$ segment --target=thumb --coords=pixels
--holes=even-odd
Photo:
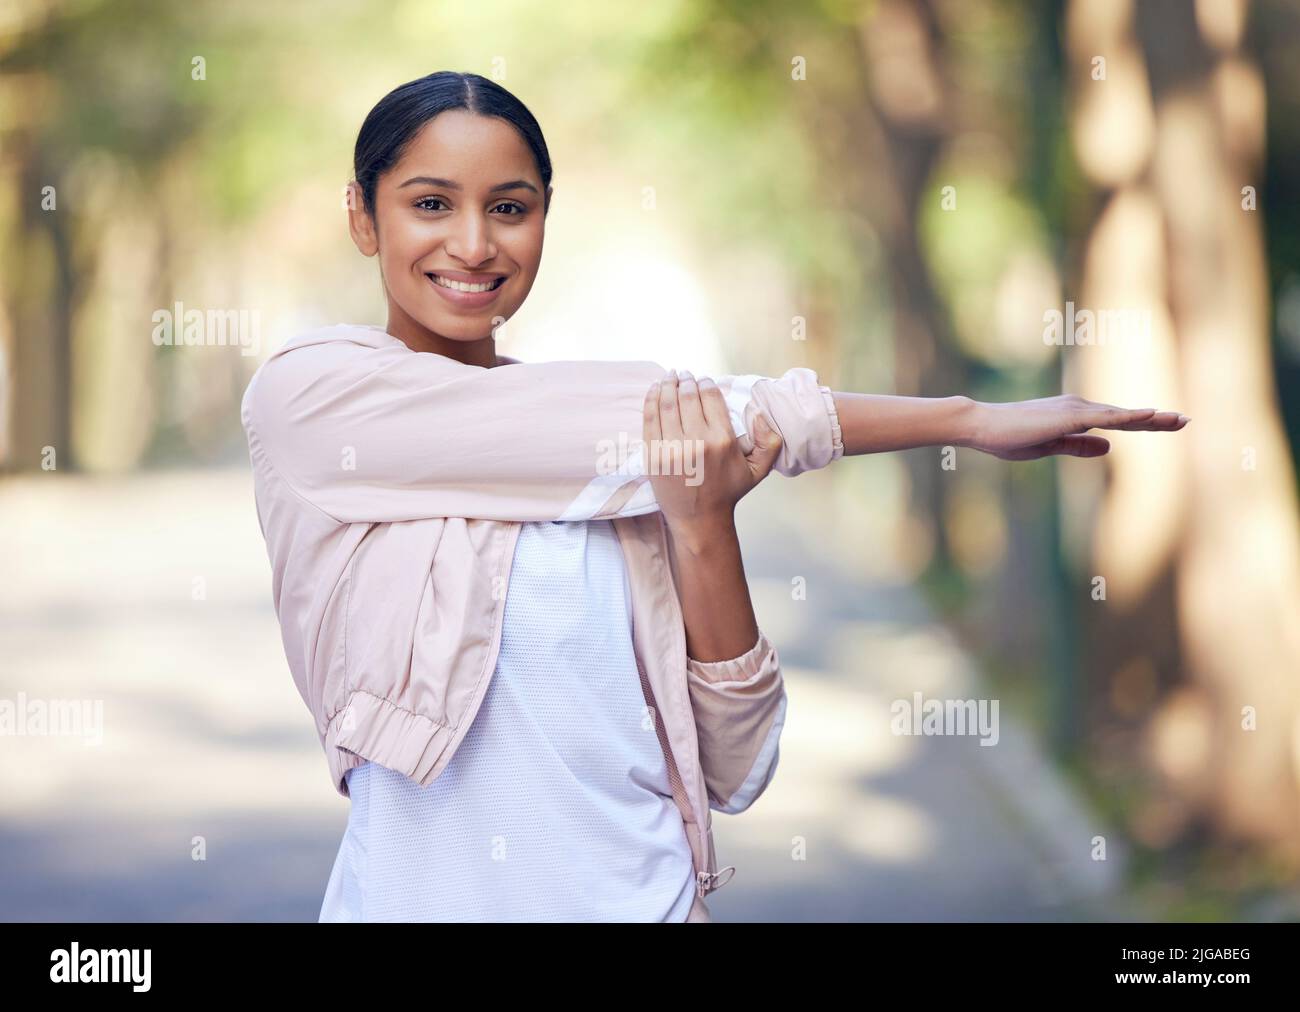
[[[763,414],[756,414],[752,434],[755,446],[747,458],[757,480],[765,478],[774,465],[779,455],[783,442],[781,435],[772,427]]]

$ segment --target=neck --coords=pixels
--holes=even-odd
[[[390,302],[387,332],[400,340],[414,352],[430,352],[454,359],[468,365],[492,368],[497,364],[494,337],[490,334],[482,338],[470,340],[455,340],[435,333],[414,320],[410,316]]]

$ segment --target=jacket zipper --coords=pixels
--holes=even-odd
[[[711,841],[711,812],[708,808],[706,796],[704,818],[697,818],[697,823],[700,828],[700,840],[704,856],[705,868],[696,872],[696,892],[698,897],[702,898],[731,880],[735,872],[735,866],[725,866],[722,870],[717,869],[715,851]],[[677,595],[666,528],[661,519],[658,525],[659,544],[664,556],[664,564],[670,575],[670,604],[675,617],[674,626],[677,643],[677,655],[685,667],[687,654],[684,618]],[[668,744],[669,761],[675,766],[675,760],[671,754],[671,743]],[[688,704],[688,717],[694,723],[694,715]],[[689,685],[687,689],[689,700]]]

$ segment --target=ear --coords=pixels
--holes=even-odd
[[[545,218],[549,210],[553,189],[552,185],[548,185],[544,195],[544,218]]]
[[[350,234],[355,245],[363,255],[369,257],[375,255],[378,250],[377,234],[374,220],[366,210],[361,188],[355,180],[348,184],[349,193],[347,202]]]

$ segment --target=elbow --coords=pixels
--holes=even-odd
[[[711,792],[709,798],[709,808],[723,814],[733,815],[739,814],[747,810],[763,795],[774,776],[779,762],[779,744],[759,776],[750,778],[736,791],[724,800]],[[759,772],[760,767],[756,763],[755,772]]]
[[[787,705],[786,694],[782,689],[778,707],[771,723],[741,779],[717,780],[709,785],[709,808],[724,814],[738,814],[750,808],[767,789],[773,778],[779,764],[780,737],[783,729]]]

